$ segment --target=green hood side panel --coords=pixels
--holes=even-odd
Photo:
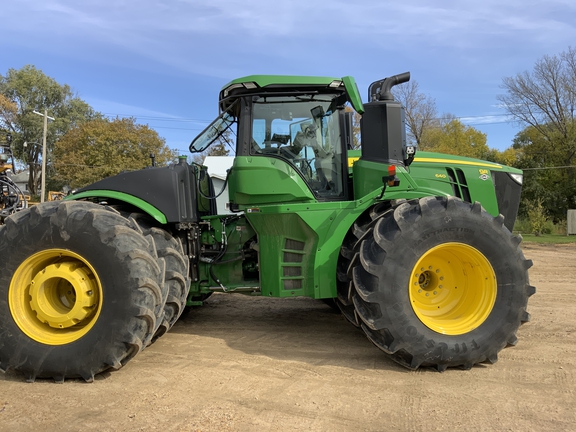
[[[456,196],[471,202],[479,201],[488,212],[494,216],[498,216],[499,210],[491,172],[497,171],[521,174],[521,170],[511,167],[491,162],[476,159],[444,154],[427,152],[417,152],[417,156],[409,168],[397,167],[397,174],[400,179],[400,187],[388,188],[384,197],[390,200],[392,196],[407,199],[417,196],[435,195],[442,196]],[[362,160],[360,151],[350,151],[349,156],[349,167],[354,179],[354,190],[355,196],[362,196],[368,193],[378,184],[382,184],[382,177],[387,175],[387,166],[372,162]]]

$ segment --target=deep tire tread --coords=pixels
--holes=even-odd
[[[478,202],[470,204],[453,197],[426,197],[422,199],[375,205],[368,213],[369,217],[361,216],[345,239],[339,261],[338,284],[338,305],[349,320],[353,315],[369,340],[398,363],[412,370],[422,367],[430,367],[440,372],[450,367],[469,369],[475,364],[483,362],[495,363],[498,359],[498,353],[502,348],[517,344],[516,330],[523,323],[529,321],[530,316],[526,311],[527,298],[535,293],[535,288],[529,284],[526,272],[532,265],[532,260],[525,260],[519,246],[522,236],[514,236],[503,226],[504,218],[490,216]],[[510,321],[506,335],[495,341],[484,341],[482,347],[475,346],[475,339],[443,336],[424,327],[412,310],[408,301],[401,306],[395,293],[407,286],[408,282],[394,282],[390,276],[409,272],[404,263],[414,261],[419,255],[410,247],[398,248],[398,242],[410,243],[410,239],[429,238],[431,233],[441,232],[448,222],[456,219],[461,226],[493,227],[493,252],[499,248],[506,250],[508,263],[516,276],[514,293],[515,303],[506,313]],[[416,332],[421,338],[409,336],[409,332]],[[501,278],[511,277],[501,270]],[[415,229],[420,229],[423,234],[413,234]],[[471,242],[477,242],[476,237],[469,236]],[[482,338],[480,328],[475,335]],[[434,241],[444,242],[443,237]],[[498,326],[495,321],[490,326]],[[355,264],[352,257],[357,257]],[[349,252],[352,246],[354,253]]]
[[[105,272],[120,266],[124,269],[121,277],[130,282],[122,287],[110,288],[103,282],[104,297],[106,311],[113,304],[130,312],[128,316],[114,316],[114,331],[108,336],[100,336],[101,332],[110,325],[110,320],[101,316],[95,325],[99,326],[72,344],[44,348],[21,333],[19,329],[10,331],[16,334],[12,339],[0,341],[0,364],[3,370],[18,370],[31,382],[38,378],[52,378],[57,382],[62,382],[67,378],[82,378],[88,382],[93,381],[95,375],[110,368],[118,369],[142,350],[145,341],[152,338],[156,321],[153,310],[158,308],[162,299],[159,293],[159,287],[162,283],[161,266],[156,256],[154,245],[137,230],[130,221],[109,207],[78,201],[59,201],[37,205],[22,211],[7,219],[5,227],[0,232],[0,248],[11,248],[15,257],[26,256],[48,247],[59,247],[75,250],[82,255],[89,255],[93,247],[116,251],[101,254],[99,277],[109,281],[113,279]],[[3,281],[1,285],[9,285],[10,277],[5,267],[11,268],[20,264],[2,257],[0,264],[0,275]],[[75,345],[84,346],[80,351],[69,354]],[[102,263],[109,259],[110,264],[104,272]],[[43,238],[55,240],[54,246]],[[90,241],[81,241],[90,234]],[[89,353],[83,358],[81,352]],[[117,296],[123,300],[112,300]],[[122,293],[115,293],[120,288]],[[4,310],[5,315],[11,312]]]
[[[131,222],[137,225],[144,235],[152,237],[156,248],[155,252],[159,260],[165,263],[163,286],[163,292],[165,296],[163,302],[162,312],[158,322],[158,326],[150,342],[153,342],[170,330],[175,323],[184,311],[189,290],[190,281],[188,277],[189,267],[189,262],[185,256],[182,244],[179,238],[174,237],[167,231],[154,225],[153,221],[145,215],[137,213],[132,213],[127,217]]]
[[[354,307],[352,297],[353,297],[352,270],[360,258],[357,248],[362,239],[369,235],[377,221],[381,218],[390,210],[391,206],[390,202],[380,202],[371,207],[360,216],[354,224],[346,236],[340,251],[337,270],[337,296],[335,300],[345,318],[355,326],[360,328],[360,321]],[[405,201],[395,201],[393,202],[399,204]]]

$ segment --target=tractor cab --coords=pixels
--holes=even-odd
[[[220,95],[221,115],[192,142],[190,148],[191,152],[201,152],[214,142],[236,138],[236,157],[229,181],[231,205],[236,206],[290,202],[340,201],[349,199],[347,150],[351,145],[352,113],[345,110],[346,103],[350,103],[361,111],[362,107],[355,83],[351,79],[268,76],[253,76],[236,80],[224,87]]]

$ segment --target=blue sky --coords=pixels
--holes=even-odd
[[[370,0],[294,0],[290,1],[244,0],[114,0],[4,0],[0,9],[2,48],[0,52],[0,73],[31,63],[62,84],[68,84],[86,101],[97,110],[111,116],[132,116],[156,129],[170,147],[186,155],[190,141],[217,115],[217,99],[220,88],[234,78],[254,74],[278,74],[340,76],[355,76],[365,102],[368,85],[374,80],[409,70],[423,93],[435,99],[439,113],[451,113],[488,135],[488,146],[502,150],[508,147],[522,126],[509,122],[496,98],[501,92],[502,78],[533,68],[536,61],[546,55],[555,55],[576,44],[576,2],[572,0],[507,0],[459,1],[409,0],[389,2]]]

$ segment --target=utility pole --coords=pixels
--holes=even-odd
[[[47,136],[47,123],[48,119],[55,120],[55,119],[47,115],[47,109],[45,109],[43,114],[36,111],[32,112],[36,114],[44,117],[43,134],[42,160],[41,185],[41,190],[42,190],[40,202],[43,203],[45,200],[46,191],[45,188],[46,158],[47,148],[46,144]]]

